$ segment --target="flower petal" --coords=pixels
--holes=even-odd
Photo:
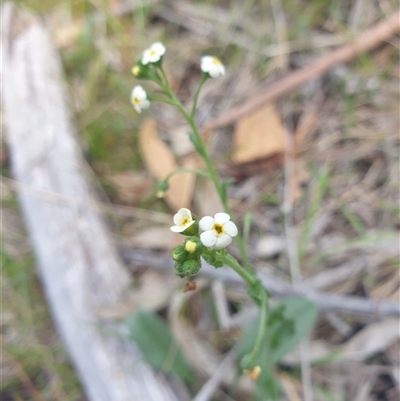
[[[170,227],[170,230],[177,233],[183,232],[185,229],[186,228],[177,225],[175,226]]]
[[[207,247],[213,247],[217,240],[217,238],[213,232],[214,231],[205,231],[200,235],[200,239],[203,245]]]
[[[151,50],[156,51],[158,55],[162,56],[165,53],[166,49],[164,45],[160,42],[156,42],[151,45]]]
[[[144,109],[150,108],[149,107],[150,105],[150,101],[147,99],[143,99],[141,103],[141,107]]]
[[[173,221],[175,225],[180,225],[180,223],[181,223],[183,219],[181,215],[178,213],[176,213],[173,218]]]
[[[229,221],[230,219],[230,218],[229,214],[221,212],[222,213],[216,213],[214,219],[216,224],[217,223],[223,225]]]
[[[214,223],[214,219],[210,216],[204,216],[199,222],[199,227],[204,231],[211,230]]]
[[[134,107],[136,111],[136,112],[140,114],[141,112],[141,107],[137,105],[134,105]]]
[[[232,237],[234,237],[238,234],[238,230],[236,225],[231,221],[228,221],[228,222],[224,224],[224,228],[226,233]]]
[[[186,208],[182,208],[177,212],[183,217],[181,218],[188,217],[191,219],[192,219],[192,214],[190,210]]]
[[[219,249],[226,248],[232,241],[232,237],[231,237],[227,234],[225,233],[217,237],[217,240],[214,246],[214,248]]]
[[[210,76],[213,78],[217,78],[220,74],[217,68],[213,67],[215,68],[210,69],[209,72]]]

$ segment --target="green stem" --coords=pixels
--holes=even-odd
[[[256,341],[254,345],[253,349],[250,355],[250,361],[254,361],[257,356],[258,355],[264,338],[265,332],[267,325],[267,296],[265,292],[266,291],[262,291],[262,298],[260,310],[260,318],[258,331]]]
[[[162,98],[157,97],[152,95],[149,95],[148,98],[151,101],[156,101],[165,103],[176,106],[176,104],[175,102],[168,99]]]
[[[248,286],[252,288],[258,283],[258,279],[251,273],[249,272],[240,265],[231,255],[228,254],[224,256],[223,261],[224,263],[235,271],[248,285]]]
[[[222,188],[217,173],[207,152],[203,141],[199,132],[193,120],[193,115],[189,115],[185,108],[172,92],[169,86],[165,72],[161,66],[160,69],[164,82],[161,84],[164,91],[170,98],[172,102],[178,109],[189,125],[198,144],[201,148],[200,154],[206,164],[207,170],[209,171],[210,177],[213,182],[223,206],[225,212],[230,215],[232,214],[226,199],[222,194]],[[244,264],[247,270],[252,271],[252,266],[246,251],[245,245],[239,233],[235,238],[237,244]],[[198,92],[200,91],[202,84],[203,77],[199,85]],[[197,91],[195,97],[198,96]],[[195,103],[198,101],[195,98]]]
[[[200,78],[199,84],[196,91],[194,96],[193,103],[190,115],[191,118],[193,119],[196,109],[197,105],[198,98],[200,93],[200,91],[203,85],[207,79],[208,78],[207,74],[203,73],[202,72],[201,80]]]

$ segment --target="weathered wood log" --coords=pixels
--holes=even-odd
[[[40,275],[54,319],[84,386],[88,398],[93,401],[169,401],[177,399],[166,382],[141,360],[141,356],[133,344],[115,336],[123,328],[114,323],[101,321],[94,311],[100,307],[109,306],[120,301],[129,284],[129,275],[121,263],[110,240],[104,223],[92,206],[94,195],[88,179],[84,177],[81,151],[68,112],[60,61],[44,27],[33,17],[14,10],[9,2],[2,7],[2,44],[3,50],[2,73],[4,114],[13,175],[16,180],[27,186],[75,198],[72,204],[49,202],[25,192],[18,194],[28,231],[33,243]]]

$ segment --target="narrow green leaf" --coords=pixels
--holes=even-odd
[[[185,360],[180,350],[174,341],[168,327],[158,315],[138,308],[135,313],[128,316],[125,321],[129,331],[129,336],[136,344],[140,349],[145,360],[154,367],[189,382],[193,381],[193,374],[189,366]]]
[[[304,337],[308,334],[312,327],[317,316],[317,307],[314,303],[304,298],[294,297],[286,299],[272,310],[268,323],[268,328],[270,335],[271,358],[273,363],[277,363],[289,352],[299,344]]]

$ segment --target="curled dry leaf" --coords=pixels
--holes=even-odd
[[[166,144],[158,137],[156,121],[148,118],[143,124],[139,133],[139,144],[142,156],[151,174],[159,181],[164,179],[167,174],[175,170],[179,167],[172,153]],[[167,202],[172,208],[177,210],[183,207],[189,207],[194,187],[195,179],[193,173],[180,173],[171,177],[169,181],[169,189],[165,198]],[[185,167],[193,167],[191,161]]]
[[[239,164],[266,158],[285,151],[285,141],[283,125],[280,118],[273,105],[269,104],[264,107],[256,111],[246,115],[239,120],[236,126],[233,139],[233,144],[234,148],[232,158],[233,162]]]
[[[310,361],[314,361],[328,357],[329,353],[335,352],[335,361],[339,362],[350,361],[355,362],[364,360],[374,355],[384,351],[400,338],[400,334],[399,330],[400,324],[400,319],[392,317],[379,322],[373,323],[367,326],[358,332],[342,345],[335,347],[330,346],[324,341],[315,340],[310,343],[309,352],[308,357]],[[284,362],[288,364],[295,365],[300,363],[300,356],[298,348],[284,357]]]
[[[106,180],[116,189],[119,199],[124,202],[131,204],[137,204],[144,196],[150,192],[151,188],[151,182],[147,173],[143,172],[128,171],[124,171],[117,174],[111,175],[106,176]]]
[[[371,324],[357,333],[340,348],[343,360],[361,361],[373,355],[383,351],[395,341],[400,338],[400,331],[399,333],[400,322],[400,318],[389,318],[382,321]]]

